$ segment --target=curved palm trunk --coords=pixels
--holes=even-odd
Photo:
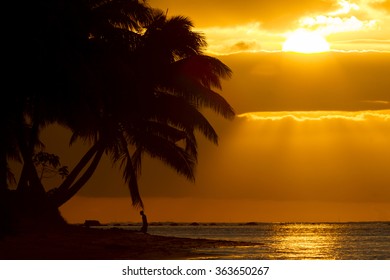
[[[81,159],[79,162],[68,175],[66,178],[57,189],[58,193],[68,190],[79,175],[80,173],[97,152],[99,147],[99,143],[96,143],[91,147]]]
[[[87,182],[91,177],[95,171],[100,161],[104,151],[104,148],[100,147],[95,151],[95,155],[90,165],[81,177],[72,185],[67,188],[63,188],[59,194],[55,197],[54,204],[58,207],[62,206],[65,203],[75,195]]]

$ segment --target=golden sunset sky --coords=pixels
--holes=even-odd
[[[169,16],[182,15],[191,18],[197,31],[203,33],[207,38],[209,54],[217,57],[233,70],[233,78],[224,82],[221,93],[238,113],[234,121],[226,121],[212,113],[206,113],[220,136],[219,146],[215,146],[200,137],[199,150],[199,162],[195,183],[188,182],[158,161],[145,159],[140,185],[140,190],[145,203],[145,211],[150,221],[205,222],[244,222],[367,221],[390,220],[390,1],[376,0],[308,0],[294,1],[286,0],[258,1],[200,0],[196,1],[152,0],[149,5],[166,10]],[[138,222],[140,218],[137,210],[131,206],[128,192],[119,172],[105,160],[87,186],[74,198],[60,209],[68,222],[82,222],[86,219],[97,219],[103,222]],[[69,132],[59,131],[53,136],[52,128],[47,131],[47,142],[53,142],[50,152],[68,150],[68,142],[54,141],[53,137],[69,139]],[[75,164],[74,154],[85,148],[80,144],[72,148],[73,152],[61,157],[64,164]]]

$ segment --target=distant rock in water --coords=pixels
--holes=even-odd
[[[189,225],[193,226],[199,226],[199,223],[195,222],[194,222]]]
[[[255,222],[249,222],[244,224],[247,225],[251,226],[252,224],[252,226],[257,225],[259,224]]]
[[[97,220],[85,220],[84,225],[84,226],[88,227],[93,226],[101,226],[101,223]]]

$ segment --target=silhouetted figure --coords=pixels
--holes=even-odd
[[[144,211],[140,211],[140,215],[142,216],[142,226],[140,231],[144,233],[147,233],[148,225],[148,223],[146,215],[145,216]]]

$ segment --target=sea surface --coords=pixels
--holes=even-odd
[[[337,260],[390,260],[390,222],[355,222],[353,223],[246,223],[242,224],[202,223],[183,224],[179,223],[155,223],[150,225],[148,232],[155,235],[195,238],[201,238],[238,241],[247,241],[260,244],[251,246],[214,248],[199,251],[208,255],[207,259],[233,259],[294,260],[308,260],[312,259]],[[120,225],[125,229],[137,229],[140,225]]]

